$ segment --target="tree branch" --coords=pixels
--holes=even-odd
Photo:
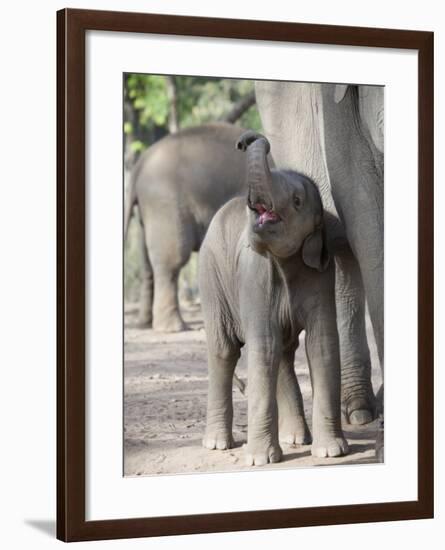
[[[256,100],[254,90],[252,92],[243,97],[235,104],[230,112],[224,117],[221,120],[228,123],[233,123],[239,119],[251,106],[255,104]]]

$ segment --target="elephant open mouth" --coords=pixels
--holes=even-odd
[[[279,215],[273,210],[268,210],[264,204],[260,203],[253,204],[253,209],[257,214],[257,225],[262,226],[267,223],[272,224],[277,223],[282,220]]]

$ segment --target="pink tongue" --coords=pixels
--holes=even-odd
[[[267,209],[261,204],[256,204],[255,207],[258,213],[260,214],[259,219],[259,224],[263,224],[267,221],[276,221],[279,219],[276,213],[272,211],[267,211]]]
[[[261,214],[259,218],[259,222],[260,224],[264,224],[267,221],[277,221],[278,219],[277,215],[273,212],[267,212],[267,211],[262,214]]]

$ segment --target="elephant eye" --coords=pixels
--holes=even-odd
[[[300,208],[302,203],[302,201],[300,197],[295,195],[293,201],[296,208]]]

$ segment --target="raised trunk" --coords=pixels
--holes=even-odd
[[[267,158],[270,148],[268,140],[260,134],[252,132],[247,132],[242,135],[237,144],[237,148],[243,151],[247,151],[247,170],[248,198],[249,204],[253,207],[258,204],[263,205],[269,210],[274,210],[274,204],[271,189],[272,178]]]

